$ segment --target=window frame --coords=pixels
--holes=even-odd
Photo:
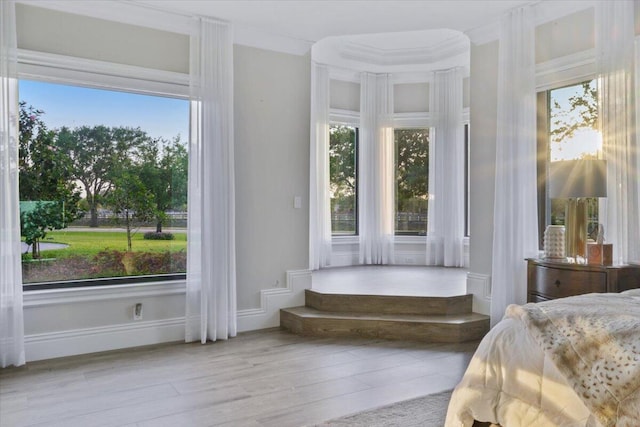
[[[464,210],[465,214],[464,237],[469,239],[470,235],[470,161],[470,124],[468,120],[463,123],[464,129],[464,180],[465,184],[464,195]]]
[[[356,131],[356,145],[355,149],[356,173],[356,219],[356,232],[353,234],[335,234],[331,233],[332,241],[336,242],[341,241],[350,241],[355,239],[359,239],[359,185],[357,185],[359,178],[359,139],[360,117],[360,112],[358,111],[330,108],[329,113],[329,126],[335,125],[355,127]]]
[[[17,72],[17,80],[30,80],[40,82],[114,91],[179,99],[189,101],[189,82],[190,78],[188,74],[172,72],[61,55],[18,49],[17,54],[18,63]],[[186,273],[170,273],[166,274],[139,276],[127,276],[107,278],[44,282],[23,284],[23,292],[46,291],[73,288],[102,288],[116,286],[158,283],[178,283],[186,280]]]

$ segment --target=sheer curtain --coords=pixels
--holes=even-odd
[[[11,1],[1,1],[0,6],[0,156],[0,222],[0,368],[12,365],[19,366],[25,364],[24,345],[24,324],[22,306],[22,268],[20,262],[20,206],[18,192],[18,83],[16,72],[16,46],[15,3]]]
[[[640,211],[638,191],[640,171],[638,170],[639,142],[634,136],[633,104],[634,100],[634,6],[632,1],[621,0],[597,3],[596,10],[596,57],[599,75],[599,118],[603,141],[603,150],[608,169],[606,208],[604,224],[607,241],[613,243],[614,261],[618,263],[633,261],[640,262]]]
[[[0,206],[0,280],[0,368],[12,365],[18,366],[25,364],[22,287],[22,273],[21,268],[18,179],[18,149],[19,133],[18,120],[19,114],[16,48],[15,5],[14,1],[1,1],[0,6],[0,79],[1,90],[0,97]]]
[[[492,278],[491,321],[493,325],[501,319],[508,304],[526,302],[526,257],[537,257],[538,249],[536,170],[536,117],[534,17],[531,7],[516,8],[504,15],[501,21],[499,46],[498,96],[494,219]]]
[[[430,108],[435,117],[435,136],[430,138],[429,159],[429,187],[427,245],[427,265],[439,265],[461,267],[464,263],[463,239],[464,233],[464,154],[462,68],[448,70],[434,72],[434,88],[431,93]]]
[[[189,154],[188,223],[187,291],[186,302],[186,329],[185,337],[187,342],[223,339],[235,336],[237,331],[235,240],[234,157],[233,132],[233,50],[230,25],[197,17],[194,22],[190,51],[191,95],[191,128]]]
[[[361,78],[359,159],[359,194],[359,239],[360,247],[359,258],[360,264],[388,264],[393,262],[394,225],[394,143],[391,117],[393,110],[393,88],[389,74],[362,73]]]
[[[329,71],[326,66],[314,62],[312,66],[311,85],[311,123],[310,146],[310,234],[309,238],[310,250],[310,269],[315,270],[330,265],[331,251],[331,229],[329,183],[329,100],[330,88]]]

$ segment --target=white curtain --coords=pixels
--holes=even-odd
[[[640,260],[640,209],[638,192],[640,173],[638,169],[638,141],[634,136],[634,7],[633,1],[599,1],[596,7],[596,58],[599,75],[599,118],[603,141],[603,150],[608,169],[606,208],[604,221],[605,233],[608,242],[613,243],[614,262],[621,263]]]
[[[0,307],[0,367],[17,366],[25,364],[22,281],[20,242],[18,175],[18,150],[19,132],[18,121],[19,117],[17,67],[16,49],[15,2],[2,0],[0,4],[0,139]]]
[[[507,305],[512,303],[521,304],[526,302],[526,257],[537,257],[538,251],[537,189],[536,178],[536,116],[534,20],[531,7],[513,9],[501,18],[499,45],[498,95],[494,217],[491,312],[491,321],[493,325],[502,318]]]
[[[435,119],[435,136],[430,138],[429,157],[429,167],[427,251],[427,265],[440,265],[458,267],[464,266],[464,248],[463,244],[464,232],[464,148],[462,68],[434,72],[434,87],[431,92],[430,109]]]
[[[189,154],[187,290],[186,303],[186,342],[224,339],[235,336],[237,331],[235,237],[234,159],[233,114],[233,50],[231,30],[228,24],[198,18],[194,20],[190,51],[191,128]]]
[[[331,262],[331,231],[329,181],[329,114],[330,88],[329,71],[326,66],[314,62],[312,66],[311,83],[310,163],[310,233],[309,237],[310,251],[310,269],[315,270],[328,266]]]
[[[394,220],[394,140],[392,123],[393,103],[393,86],[389,75],[383,74],[362,73],[360,91],[360,123],[358,192],[359,202],[358,211],[359,227],[359,264],[393,264]]]

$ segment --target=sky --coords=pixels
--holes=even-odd
[[[581,158],[583,154],[596,154],[602,150],[602,138],[600,132],[589,128],[582,128],[574,133],[573,137],[563,141],[561,148],[559,144],[551,144],[550,149],[550,153],[551,161],[568,160],[573,160]],[[556,101],[564,108],[569,109],[569,97],[582,94],[582,89],[579,84],[577,85],[551,90],[551,102]],[[580,120],[576,115],[575,120]]]
[[[152,137],[171,140],[179,134],[181,141],[187,142],[189,133],[189,104],[188,100],[152,96],[72,86],[25,80],[20,80],[19,92],[20,100],[45,113],[41,117],[49,129],[55,129],[64,126],[71,128],[82,126],[106,125],[112,127],[120,126],[139,127]]]

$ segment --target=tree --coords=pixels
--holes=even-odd
[[[135,169],[138,175],[153,195],[156,203],[156,232],[161,233],[163,223],[166,218],[165,212],[170,209],[181,209],[187,204],[188,156],[186,147],[181,143],[179,136],[170,142],[160,140],[153,144],[148,145],[141,151],[141,164]]]
[[[355,209],[356,179],[356,131],[353,127],[343,126],[331,126],[330,131],[329,164],[330,174],[330,189],[332,194],[331,207],[333,212],[344,213],[354,213]]]
[[[32,254],[32,258],[37,259],[41,257],[40,242],[46,235],[47,231],[64,228],[66,225],[64,218],[64,204],[61,202],[37,202],[34,209],[27,211],[21,211],[20,215],[21,233],[26,243],[31,246]]]
[[[98,227],[97,211],[99,204],[108,194],[115,179],[117,179],[116,171],[122,170],[121,166],[140,156],[140,151],[142,146],[150,143],[151,139],[145,132],[138,128],[115,127],[111,128],[101,125],[91,127],[87,126],[71,129],[64,127],[59,131],[58,136],[59,145],[68,156],[72,178],[80,182],[84,189],[91,216],[90,227]]]
[[[21,200],[37,202],[34,209],[21,213],[21,232],[26,242],[32,246],[32,256],[36,258],[40,257],[39,241],[46,236],[46,231],[64,228],[67,223],[79,217],[78,204],[80,193],[72,179],[69,170],[69,163],[67,157],[57,144],[56,132],[48,130],[41,117],[45,112],[36,109],[31,106],[27,107],[25,102],[20,102],[19,131],[19,188]]]
[[[426,197],[428,186],[429,137],[428,130],[416,129],[398,129],[395,131],[396,147],[396,181],[397,185],[396,189],[397,209],[400,212],[415,211],[420,209],[419,206],[423,204],[426,209]]]
[[[562,105],[555,99],[550,106],[550,111],[551,123],[550,136],[553,143],[561,144],[571,139],[577,130],[585,128],[598,129],[598,116],[597,87],[595,79],[580,84],[582,91],[580,94],[571,96],[567,99],[569,103],[568,108]]]
[[[145,186],[140,178],[136,175],[129,172],[122,172],[113,182],[113,187],[106,199],[107,202],[112,209],[117,223],[123,220],[127,236],[127,248],[128,252],[132,252],[132,237],[143,222],[151,221],[156,215],[155,208],[155,201],[153,195]]]

